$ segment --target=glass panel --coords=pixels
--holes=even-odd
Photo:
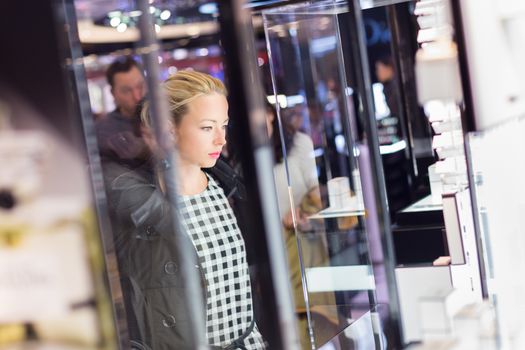
[[[57,2],[44,1],[33,4],[25,19],[31,22],[24,23],[20,14],[27,12],[27,3],[3,3],[1,12],[12,14],[1,19],[1,40],[4,44],[0,67],[0,196],[0,349],[56,349],[71,350],[94,349],[115,349],[117,345],[108,283],[104,273],[114,265],[105,262],[90,179],[85,162],[86,155],[79,122],[77,101],[70,98],[74,83],[68,80],[67,70],[72,67],[68,43],[61,40],[63,32],[57,31],[57,27],[63,28],[64,8],[52,6]],[[22,38],[23,34],[32,39],[30,45]],[[40,72],[35,80],[35,70]]]
[[[78,0],[79,36],[89,56],[81,57],[80,48],[75,47],[79,99],[84,102],[83,119],[92,168],[96,169],[97,188],[99,192],[101,217],[109,222],[111,229],[104,232],[107,245],[106,259],[116,259],[115,274],[122,292],[114,298],[124,348],[153,349],[198,349],[210,345],[223,348],[237,346],[251,349],[278,348],[280,327],[295,325],[292,316],[284,323],[278,322],[276,303],[283,310],[290,306],[277,297],[273,271],[285,271],[279,259],[270,261],[266,231],[269,219],[263,222],[258,184],[253,165],[253,150],[246,141],[250,132],[247,121],[235,118],[242,103],[229,109],[229,98],[243,101],[244,95],[225,92],[223,63],[230,55],[223,56],[219,44],[216,6],[200,7],[205,1],[191,3],[176,1],[150,2],[146,0],[125,3],[121,9],[113,1],[87,2]],[[145,19],[156,22],[159,44],[156,40],[153,23],[143,23]],[[107,36],[118,42],[96,45]],[[286,275],[283,292],[289,297]],[[226,135],[231,146],[226,150]],[[92,99],[88,105],[87,91]]]
[[[391,6],[382,6],[362,11],[366,37],[368,64],[370,68],[371,88],[374,100],[375,117],[385,179],[387,190],[387,196],[391,220],[395,222],[397,212],[430,193],[428,181],[428,166],[436,161],[431,145],[431,129],[422,107],[418,105],[414,74],[414,58],[418,47],[416,39],[418,27],[413,14],[413,4],[404,3]]]
[[[291,275],[303,349],[318,348],[344,329],[362,314],[371,311],[377,302],[375,278],[371,260],[360,172],[360,155],[367,150],[358,142],[362,133],[357,116],[359,112],[355,89],[348,84],[343,58],[338,15],[348,11],[345,7],[328,2],[289,6],[263,12],[274,92],[273,96],[269,96],[268,116],[275,149],[276,164],[274,169],[279,208],[283,224],[283,232],[288,250]]]

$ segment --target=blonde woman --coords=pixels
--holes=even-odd
[[[171,118],[170,124],[178,153],[178,205],[186,232],[182,233],[188,238],[187,247],[195,252],[198,263],[195,273],[200,275],[206,324],[206,336],[212,349],[265,349],[264,341],[254,321],[251,285],[244,241],[228,197],[241,200],[242,187],[229,167],[218,159],[226,142],[228,119],[227,91],[221,81],[203,73],[183,71],[169,78],[162,84],[169,101]],[[171,205],[163,194],[162,187],[153,169],[161,170],[167,163],[158,161],[163,157],[158,155],[145,167],[119,175],[110,181],[109,188],[120,268],[125,284],[129,285],[126,301],[131,338],[136,345],[156,349],[190,349],[188,311],[183,298],[185,276],[180,276],[169,210]],[[149,110],[147,102],[142,111],[145,140],[156,154],[149,129]]]

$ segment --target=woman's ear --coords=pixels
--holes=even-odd
[[[178,136],[177,132],[177,128],[173,122],[169,122],[169,131],[173,141],[174,145],[177,145],[177,136]]]

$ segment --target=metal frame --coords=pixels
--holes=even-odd
[[[86,76],[83,64],[83,56],[78,37],[77,25],[73,25],[77,20],[73,0],[61,0],[54,3],[54,13],[57,20],[62,20],[68,26],[60,43],[63,49],[63,53],[66,73],[65,77],[72,91],[77,92],[72,95],[77,109],[73,113],[78,113],[85,144],[86,156],[89,163],[88,171],[93,193],[94,204],[100,238],[103,249],[105,266],[117,266],[117,259],[115,254],[111,224],[109,219],[107,202],[94,123],[89,100],[89,95]],[[122,298],[122,288],[120,282],[120,276],[118,272],[114,274],[106,268],[105,280],[110,290],[112,308],[116,333],[116,340],[120,349],[129,349],[130,345],[124,304]]]
[[[239,150],[248,197],[248,211],[252,216],[246,219],[252,225],[250,234],[260,239],[264,237],[258,245],[256,254],[267,268],[259,271],[260,284],[261,290],[270,292],[261,295],[265,313],[264,318],[271,331],[266,334],[270,349],[285,349],[294,350],[300,348],[287,265],[286,253],[281,233],[281,224],[276,205],[277,201],[275,192],[269,189],[275,188],[273,170],[273,152],[270,146],[266,128],[266,117],[262,97],[262,87],[257,66],[251,15],[244,7],[244,1],[240,0],[219,1],[219,17],[221,42],[224,51],[226,79],[230,94],[230,114],[232,122],[237,124],[237,128],[232,129],[232,137],[241,146]],[[273,319],[273,323],[267,322]]]
[[[462,12],[460,1],[450,0],[451,9],[452,11],[455,39],[458,49],[458,54],[459,68],[462,85],[463,95],[463,104],[461,107],[461,119],[463,127],[464,138],[467,139],[467,133],[476,131],[477,129],[475,118],[475,111],[471,85],[465,35],[463,28]],[[467,163],[467,173],[469,181],[469,188],[472,204],[472,210],[476,241],[477,250],[481,253],[484,248],[482,240],[479,207],[474,203],[477,203],[477,193],[475,187],[476,180],[471,159],[471,154],[468,139],[464,143],[465,155]],[[478,261],[480,272],[482,295],[484,299],[488,298],[487,269],[484,254],[478,254]]]
[[[377,221],[381,238],[381,244],[383,249],[384,263],[388,288],[389,300],[388,306],[390,319],[389,328],[392,332],[394,344],[390,344],[395,348],[403,344],[399,301],[395,276],[395,255],[386,191],[385,179],[383,170],[378,138],[375,122],[372,92],[365,38],[365,30],[359,0],[348,0],[349,11],[353,14],[353,20],[351,24],[354,28],[353,44],[357,51],[353,58],[360,69],[356,69],[356,78],[360,94],[365,131],[367,136],[366,140],[370,155],[370,169],[373,176],[371,180],[374,195],[377,214]]]

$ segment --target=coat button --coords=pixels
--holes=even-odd
[[[145,232],[146,230],[146,234],[149,236],[155,233],[155,231],[154,227],[150,226],[147,226]]]
[[[168,274],[172,275],[176,273],[178,269],[177,263],[170,261],[164,265],[164,271]]]
[[[167,328],[170,328],[175,326],[176,322],[175,317],[172,315],[167,315],[162,321],[163,326]]]

